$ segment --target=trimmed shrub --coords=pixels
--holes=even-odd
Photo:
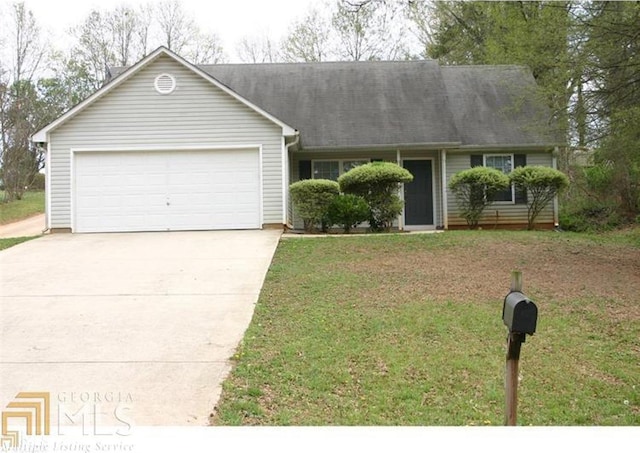
[[[370,211],[369,206],[365,200],[359,196],[351,194],[342,194],[334,198],[328,209],[328,220],[331,225],[338,225],[342,227],[345,233],[349,233],[351,229],[368,219]]]
[[[289,190],[294,205],[298,213],[303,219],[305,232],[313,232],[317,225],[322,223],[326,220],[328,207],[339,193],[339,186],[337,182],[324,179],[309,179],[296,182],[290,185]]]
[[[492,203],[493,197],[499,192],[508,188],[510,184],[508,176],[496,169],[488,167],[483,167],[479,166],[466,170],[461,171],[453,175],[448,184],[450,190],[454,193],[462,214],[470,228],[475,229],[485,208]]]
[[[569,186],[569,179],[565,174],[553,168],[542,166],[527,166],[514,169],[509,176],[510,181],[518,187],[528,192],[528,199],[527,205],[528,213],[528,229],[533,230],[537,216],[548,203],[551,202],[556,195]]]
[[[402,212],[403,204],[397,194],[401,183],[410,183],[414,177],[405,169],[393,163],[387,162],[374,162],[356,167],[339,177],[338,181],[342,192],[357,195],[365,199],[369,207],[369,222],[371,231],[389,231],[394,221]]]

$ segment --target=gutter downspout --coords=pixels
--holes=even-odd
[[[46,234],[51,228],[51,224],[50,220],[51,216],[51,170],[51,151],[50,140],[48,140],[46,144],[45,157],[45,227],[40,234]],[[42,147],[42,143],[38,143],[37,146]],[[48,135],[46,139],[49,139]]]
[[[296,145],[299,143],[300,136],[300,132],[296,130],[294,137],[295,137],[294,141],[286,145],[286,149],[287,153],[289,151],[289,147]]]
[[[284,223],[287,227],[292,228],[293,224],[293,219],[289,219],[289,197],[288,184],[290,184],[290,161],[289,156],[290,148],[298,144],[300,140],[300,133],[297,129],[295,132],[294,139],[291,143],[285,144],[284,148],[283,165],[283,197],[284,209],[285,213],[284,218],[285,222]]]

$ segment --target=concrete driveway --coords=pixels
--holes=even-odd
[[[221,383],[230,370],[229,360],[248,326],[266,273],[281,233],[266,231],[243,231],[52,235],[30,241],[0,252],[0,411],[15,398],[18,392],[50,392],[52,424],[77,426],[93,416],[95,425],[116,426],[122,430],[144,425],[205,425],[221,391]]]

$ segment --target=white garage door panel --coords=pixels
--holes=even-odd
[[[75,153],[74,160],[75,187],[74,210],[75,232],[153,231],[182,230],[238,229],[260,228],[260,191],[259,154],[257,150],[218,150],[210,151]]]

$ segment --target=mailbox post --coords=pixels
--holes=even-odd
[[[522,272],[513,270],[510,291],[505,298],[502,313],[503,321],[508,329],[505,387],[505,426],[515,426],[517,419],[517,405],[518,371],[521,346],[525,341],[527,334],[531,335],[535,333],[537,321],[537,306],[522,293]]]

